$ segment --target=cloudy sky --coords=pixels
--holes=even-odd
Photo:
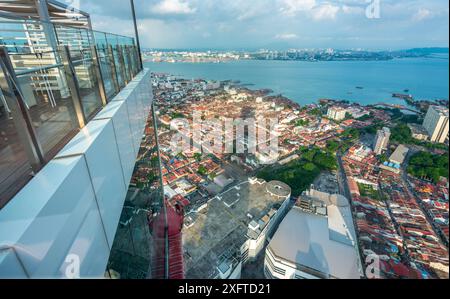
[[[393,49],[415,47],[440,46],[448,47],[449,21],[449,5],[448,0],[258,0],[135,0],[140,34],[143,46],[148,48],[217,49],[302,48],[342,48]],[[59,0],[68,2],[79,1],[81,9],[91,13],[94,28],[99,30],[129,35],[133,34],[129,4],[129,0]]]

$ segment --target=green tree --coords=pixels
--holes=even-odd
[[[200,153],[195,153],[194,155],[194,159],[196,159],[199,163],[202,159],[202,154]]]
[[[313,162],[314,160],[314,158],[316,154],[316,151],[315,150],[311,150],[306,152],[303,154],[303,159],[308,160],[306,161]]]
[[[356,140],[360,138],[360,131],[358,129],[354,128],[349,128],[343,132],[341,136],[345,138],[350,138],[348,139]]]
[[[317,116],[321,116],[323,115],[321,109],[319,108],[315,108],[311,110],[310,113],[312,115]]]
[[[177,112],[175,112],[171,114],[171,117],[172,119],[185,118],[185,115],[181,113]]]
[[[334,153],[336,153],[340,146],[340,143],[335,140],[331,140],[327,141],[327,148],[326,146],[327,151]]]
[[[329,153],[325,153],[321,152],[317,154],[314,159],[315,164],[319,166],[322,169],[331,170],[335,170],[337,167],[337,162],[335,157]]]
[[[381,154],[379,157],[379,161],[380,159],[381,163],[387,162],[389,160],[386,154],[382,153],[384,154]]]
[[[395,127],[391,129],[391,140],[395,142],[407,144],[411,144],[413,141],[411,129],[404,123],[400,123]]]
[[[313,171],[317,168],[315,164],[311,163],[307,163],[302,167],[306,170],[309,171]]]
[[[301,127],[308,126],[310,124],[309,120],[305,119],[301,119],[297,121],[296,121],[295,125]]]
[[[205,166],[201,165],[200,165],[198,169],[198,173],[201,175],[205,175],[207,174],[207,170]]]
[[[427,178],[435,182],[439,181],[440,177],[444,177],[449,178],[449,162],[448,155],[434,155],[428,152],[420,152],[413,155],[410,160],[407,170],[410,175],[420,178]]]

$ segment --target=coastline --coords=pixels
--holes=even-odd
[[[448,71],[448,60],[434,59],[403,59],[386,62],[321,62],[313,63],[290,61],[237,61],[218,65],[205,63],[149,63],[145,64],[156,73],[168,73],[180,78],[191,79],[200,78],[213,81],[240,80],[242,85],[249,86],[255,89],[270,89],[275,94],[281,94],[286,97],[301,105],[313,104],[322,98],[330,98],[365,104],[375,104],[380,102],[405,105],[404,100],[392,98],[392,94],[401,93],[407,90],[418,100],[436,100],[449,98]]]

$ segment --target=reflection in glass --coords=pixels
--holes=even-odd
[[[110,59],[107,48],[103,46],[98,48],[97,49],[98,58],[104,85],[107,98],[110,99],[116,94],[116,92],[113,80],[113,74],[109,60]]]
[[[12,117],[5,97],[0,88],[0,209],[7,203],[7,199],[14,195],[31,177],[32,170],[23,147],[21,143]]]
[[[28,53],[45,52],[49,50],[49,45],[44,30],[45,23],[32,20],[17,20],[0,17],[0,45],[5,45],[9,52],[14,53],[20,53],[24,54]]]
[[[153,123],[153,112],[148,119],[145,137],[142,142],[138,158],[121,217],[112,249],[109,264],[107,276],[112,278],[133,279],[151,278],[152,274],[151,266],[154,244],[152,233],[149,228],[149,220],[159,213],[161,208],[163,192],[161,187],[160,166],[155,131]]]
[[[86,29],[68,27],[60,26],[55,26],[55,29],[58,40],[59,45],[69,46],[71,56],[86,59],[92,59],[91,45],[93,44],[93,38],[90,31]]]
[[[72,62],[76,65],[75,67],[75,71],[81,98],[82,105],[83,109],[85,115],[88,120],[92,118],[95,113],[102,107],[101,94],[100,96],[99,84],[95,73],[94,64],[92,60],[84,60],[80,63]]]
[[[126,84],[126,79],[124,76],[124,66],[122,62],[121,57],[123,60],[121,50],[119,51],[118,47],[116,45],[113,49],[114,62],[115,62],[117,78],[119,83],[120,88],[123,88]]]
[[[52,68],[50,69],[42,70],[17,76],[21,92],[37,135],[45,155],[49,154],[63,141],[69,136],[76,132],[78,128],[76,116],[71,96],[64,79],[64,73],[62,69],[58,68]]]

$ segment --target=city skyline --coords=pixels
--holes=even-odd
[[[370,1],[362,0],[336,0],[330,1],[308,0],[221,1],[175,0],[135,0],[139,30],[143,47],[148,48],[236,50],[266,48],[273,49],[296,48],[333,48],[348,49],[353,48],[376,49],[401,49],[417,47],[448,47],[448,26],[449,12],[447,2],[442,0],[395,1],[391,0]],[[128,18],[129,2],[114,0],[105,5],[104,0],[79,0],[79,8],[91,12],[93,26],[101,30],[114,30],[127,35],[134,34]],[[65,0],[70,4],[74,0]]]

